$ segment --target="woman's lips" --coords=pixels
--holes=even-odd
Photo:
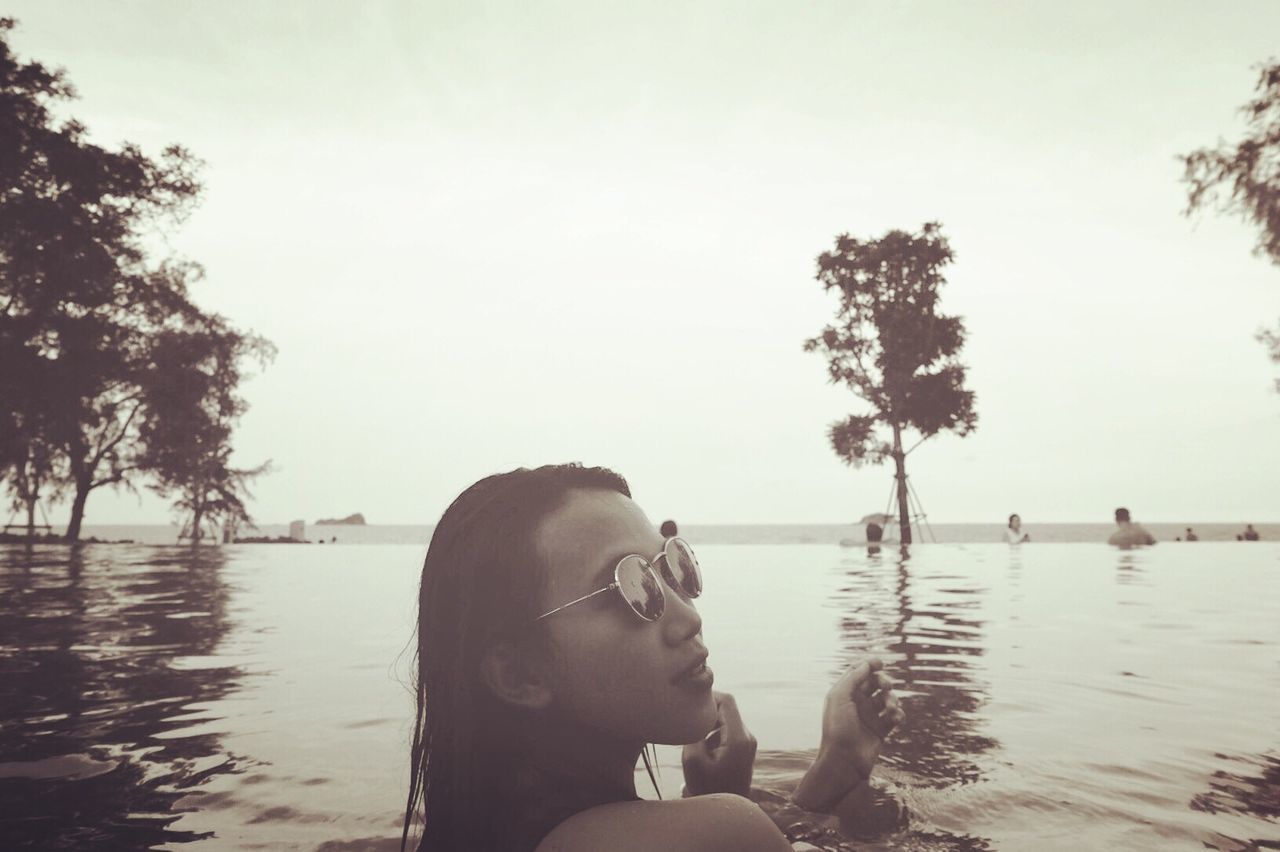
[[[673,679],[673,683],[679,686],[692,689],[707,689],[711,687],[714,681],[714,673],[710,667],[705,664],[706,656],[681,672]]]

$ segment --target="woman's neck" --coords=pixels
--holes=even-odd
[[[620,800],[636,798],[634,776],[636,762],[643,748],[643,744],[624,742],[609,733],[586,727],[578,723],[571,724],[539,718],[536,724],[531,724],[526,732],[527,755],[537,773],[586,786],[604,796]]]

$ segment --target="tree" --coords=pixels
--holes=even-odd
[[[199,276],[199,268],[191,264],[166,263],[154,270],[138,272],[135,285],[121,303],[95,317],[91,315],[71,321],[62,337],[64,344],[57,359],[62,363],[61,378],[53,383],[50,391],[64,424],[62,448],[68,472],[68,489],[74,494],[66,537],[70,540],[78,539],[89,494],[104,486],[135,488],[134,481],[140,471],[141,429],[149,383],[157,377],[151,366],[156,342],[167,330],[184,329],[194,332],[212,321],[187,300],[187,282]]]
[[[53,477],[73,495],[67,539],[78,539],[89,494],[104,486],[131,486],[138,472],[147,381],[154,377],[154,342],[166,331],[217,328],[222,321],[205,316],[188,298],[189,285],[202,275],[198,265],[172,260],[152,261],[147,250],[163,227],[181,222],[200,196],[199,163],[187,150],[173,145],[153,159],[130,143],[111,151],[89,141],[83,124],[55,118],[54,108],[76,95],[62,71],[17,59],[7,43],[13,20],[0,18],[0,388],[23,384],[22,376],[39,378],[37,394],[0,394],[0,466],[12,486],[34,463],[41,477]],[[33,456],[33,446],[49,450]]]
[[[1220,140],[1216,148],[1202,148],[1183,156],[1184,178],[1188,192],[1187,216],[1210,205],[1251,222],[1260,230],[1254,253],[1267,257],[1273,264],[1280,265],[1280,62],[1272,60],[1260,68],[1255,90],[1256,96],[1240,109],[1247,121],[1247,129],[1243,138],[1233,146]],[[1271,359],[1280,363],[1280,324],[1275,332],[1260,330],[1256,338],[1268,348]],[[1275,387],[1280,392],[1280,378]]]
[[[185,516],[183,534],[198,545],[207,524],[252,525],[244,500],[251,482],[270,468],[269,461],[251,469],[231,466],[231,437],[234,426],[248,406],[236,392],[243,375],[243,363],[250,358],[264,364],[274,356],[274,347],[259,336],[242,334],[215,316],[203,329],[169,331],[157,337],[152,348],[147,378],[142,384],[147,390],[140,433],[142,449],[138,463],[152,478],[151,488],[163,496],[175,497],[173,506]]]
[[[41,390],[49,383],[49,364],[29,351],[12,352],[0,373],[0,428],[0,480],[9,488],[11,509],[25,512],[28,539],[35,536],[37,510],[42,500],[51,501],[60,497],[65,474],[59,463],[57,425],[48,406],[43,404],[45,397]]]
[[[835,322],[804,344],[805,351],[820,351],[828,360],[830,382],[845,385],[871,408],[868,414],[855,414],[830,426],[829,437],[836,454],[849,465],[858,467],[892,458],[895,464],[896,493],[903,543],[911,542],[905,457],[914,447],[904,450],[904,437],[911,429],[922,441],[948,429],[965,436],[976,427],[975,394],[964,387],[966,369],[957,358],[966,336],[961,318],[938,313],[939,290],[946,283],[941,270],[952,261],[952,252],[937,223],[927,223],[918,235],[893,229],[879,239],[860,240],[845,234],[837,237],[834,250],[819,255],[817,278],[827,292],[836,291],[841,297]]]

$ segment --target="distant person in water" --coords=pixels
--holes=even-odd
[[[1131,520],[1130,512],[1126,507],[1116,508],[1114,515],[1117,529],[1108,540],[1109,544],[1121,547],[1130,547],[1140,545],[1152,545],[1156,543],[1154,537],[1139,524]]]
[[[1190,542],[1199,541],[1198,536],[1194,533],[1193,529],[1188,527],[1186,530],[1186,536],[1185,540]]]
[[[714,690],[697,604],[705,590],[693,548],[680,537],[665,537],[631,498],[625,479],[606,469],[557,464],[485,477],[458,496],[436,525],[423,563],[418,602],[416,712],[409,763],[411,776],[402,833],[401,852],[649,852],[793,852],[781,829],[749,797],[757,746],[732,695]],[[883,664],[870,658],[849,669],[828,693],[821,715],[821,741],[790,798],[802,810],[842,814],[870,797],[869,779],[886,736],[904,719]],[[685,796],[664,801],[642,800],[635,789],[636,765],[651,743],[681,745]],[[733,584],[731,564],[722,575]]]
[[[881,550],[880,543],[883,538],[883,528],[880,524],[873,522],[869,522],[866,527],[866,539],[868,543],[868,553],[872,555],[879,554]]]
[[[1021,519],[1017,513],[1009,515],[1008,524],[1004,533],[1006,542],[1010,544],[1016,544],[1030,542],[1029,534],[1023,533],[1021,525]]]
[[[678,535],[678,528],[676,522],[673,520],[668,519],[668,520],[663,521],[660,527],[660,533],[663,537],[668,538],[673,537]]]
[[[1243,539],[1247,541],[1257,541],[1261,538],[1258,533],[1254,528],[1252,524],[1247,524],[1246,528],[1243,534]]]

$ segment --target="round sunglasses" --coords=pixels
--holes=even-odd
[[[702,579],[698,563],[689,544],[679,537],[667,538],[661,552],[649,561],[635,553],[625,556],[614,566],[614,582],[537,617],[538,621],[602,594],[616,590],[634,614],[647,622],[657,621],[665,612],[665,597],[662,580],[673,589],[688,598],[697,598],[702,592]]]

